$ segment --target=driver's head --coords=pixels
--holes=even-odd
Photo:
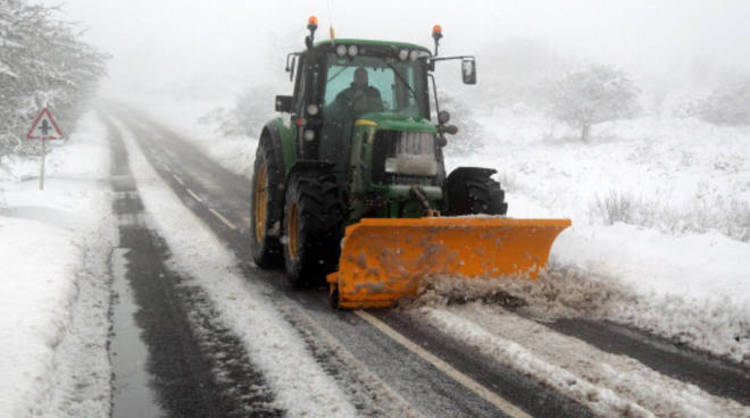
[[[353,82],[356,87],[361,88],[367,86],[368,82],[368,74],[366,69],[362,67],[358,67],[354,73],[354,78]]]

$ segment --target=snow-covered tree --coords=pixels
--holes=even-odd
[[[578,70],[570,72],[552,84],[549,99],[549,111],[551,115],[577,129],[581,129],[581,138],[585,143],[589,138],[591,126],[598,123],[635,116],[639,108],[637,102],[639,90],[624,72],[608,66],[594,65],[582,70]]]
[[[712,94],[700,103],[697,110],[697,114],[700,118],[717,125],[726,125],[733,126],[750,124],[750,77],[720,87],[714,90]]]
[[[0,99],[0,158],[11,153],[30,152],[37,146],[36,142],[22,140],[32,120],[43,106],[49,106],[53,111],[59,123],[70,131],[82,110],[83,102],[93,91],[99,78],[103,75],[107,56],[94,49],[80,40],[80,33],[73,24],[61,20],[59,9],[35,5],[30,5],[21,0],[0,0]]]

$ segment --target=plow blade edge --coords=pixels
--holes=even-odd
[[[388,307],[398,299],[416,297],[420,281],[439,276],[487,277],[494,278],[511,275],[519,275],[533,279],[546,264],[552,243],[561,231],[572,224],[569,219],[518,219],[494,217],[430,217],[417,219],[378,219],[366,218],[346,228],[338,271],[328,275],[332,304],[339,308]]]

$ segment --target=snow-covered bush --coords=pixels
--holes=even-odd
[[[0,158],[12,153],[20,154],[34,152],[38,142],[23,140],[33,119],[43,106],[49,106],[59,123],[70,132],[81,113],[84,100],[94,89],[98,80],[104,73],[106,56],[80,40],[80,30],[72,24],[61,20],[58,9],[37,5],[30,5],[21,0],[0,0],[0,98]]]
[[[639,90],[625,72],[606,66],[594,65],[585,69],[570,72],[552,84],[549,96],[549,111],[551,115],[577,129],[581,129],[581,139],[586,142],[589,138],[591,126],[602,122],[631,117],[635,115],[639,109],[637,101]]]
[[[634,196],[630,194],[611,190],[607,196],[597,197],[592,205],[592,213],[595,219],[602,222],[606,225],[612,225],[618,222],[656,229],[666,233],[679,234],[692,232],[705,233],[709,231],[717,231],[731,238],[746,242],[750,242],[750,205],[746,202],[734,199],[728,200],[718,197],[708,200],[698,199],[690,206],[679,208],[669,206],[652,199]]]
[[[597,197],[595,204],[596,209],[606,225],[611,225],[617,222],[638,225],[652,225],[657,221],[656,208],[654,204],[650,204],[641,199],[628,194],[616,192],[611,190],[606,197]]]
[[[710,96],[703,100],[697,110],[697,115],[702,119],[708,122],[718,125],[726,125],[733,126],[750,124],[750,77],[737,81],[718,87]]]

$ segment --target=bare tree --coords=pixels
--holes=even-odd
[[[592,125],[606,121],[631,117],[635,115],[639,109],[637,101],[639,90],[624,72],[611,67],[595,65],[582,70],[572,71],[553,83],[549,97],[549,112],[558,119],[581,131],[581,138],[584,142],[588,141]]]

